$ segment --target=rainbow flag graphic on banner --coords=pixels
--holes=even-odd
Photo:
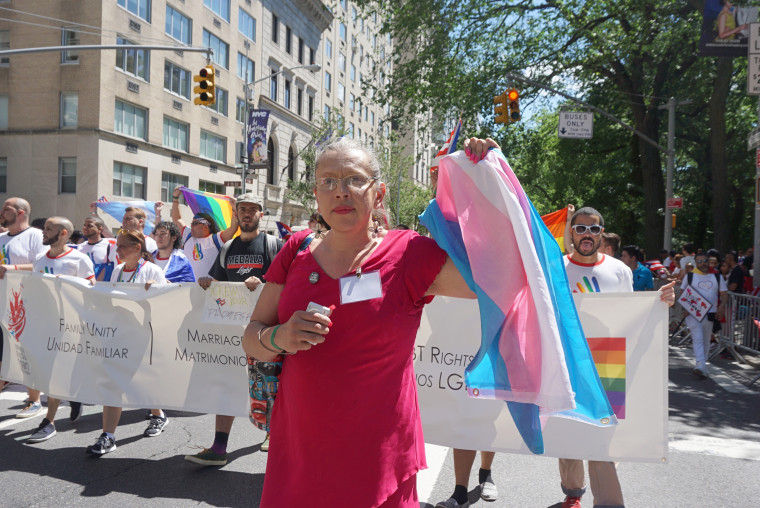
[[[626,337],[608,337],[598,338],[586,337],[601,381],[613,410],[618,419],[625,419],[626,368]]]
[[[232,206],[228,196],[206,192],[194,190],[182,186],[181,190],[184,196],[185,201],[194,214],[201,213],[206,213],[211,215],[220,231],[227,229],[230,225],[232,220]]]
[[[540,217],[549,230],[552,235],[557,241],[563,254],[565,253],[564,240],[564,231],[568,214],[568,210],[567,207],[559,210]]]

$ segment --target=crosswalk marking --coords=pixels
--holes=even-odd
[[[707,436],[688,434],[671,435],[670,440],[669,447],[671,451],[677,451],[697,453],[731,458],[760,461],[760,443],[753,441],[728,438],[722,438]]]
[[[417,476],[417,485],[418,497],[423,502],[427,500],[430,504],[434,504],[436,501],[430,499],[434,487],[437,481],[444,463],[448,455],[449,449],[448,447],[425,443],[425,450],[428,467],[428,469],[419,472]]]

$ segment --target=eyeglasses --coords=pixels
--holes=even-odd
[[[585,234],[588,232],[593,235],[599,235],[603,228],[599,225],[593,225],[589,226],[583,225],[573,225],[572,228],[576,234],[581,235]]]
[[[702,259],[700,260],[696,260],[696,263],[699,264],[704,264],[709,262],[709,260],[707,259]]]
[[[194,220],[191,222],[191,226],[200,225],[209,225],[209,222],[204,219],[197,219],[199,220]]]
[[[341,178],[328,177],[322,178],[316,178],[316,185],[321,190],[333,191],[337,188],[339,182],[343,182],[348,189],[353,190],[362,190],[368,183],[377,179],[376,177],[368,178],[362,175],[356,174]]]

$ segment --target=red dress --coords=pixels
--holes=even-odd
[[[382,298],[341,305],[339,280],[331,278],[320,268],[309,249],[295,253],[309,230],[292,235],[266,274],[266,281],[284,285],[278,308],[279,323],[285,323],[296,310],[305,310],[310,301],[326,306],[336,305],[331,317],[333,325],[324,343],[309,350],[285,357],[279,390],[272,414],[270,444],[261,507],[277,508],[301,506],[341,508],[368,508],[382,506],[386,501],[394,507],[419,507],[413,480],[418,470],[426,468],[423,438],[412,359],[413,347],[423,308],[433,298],[424,296],[443,265],[447,255],[434,241],[410,231],[391,230],[362,266],[362,273],[380,271]],[[318,282],[309,282],[312,273],[318,274]]]

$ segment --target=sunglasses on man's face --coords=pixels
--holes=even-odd
[[[576,234],[581,235],[585,234],[588,232],[593,235],[599,235],[603,228],[599,225],[593,225],[589,226],[583,225],[573,225],[572,228]]]

